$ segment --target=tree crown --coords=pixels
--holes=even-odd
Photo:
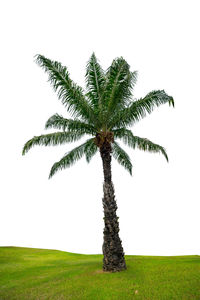
[[[105,72],[101,67],[94,53],[93,52],[87,64],[85,77],[86,83],[86,89],[85,91],[70,79],[70,75],[66,67],[59,62],[51,60],[41,55],[36,55],[36,62],[48,75],[48,80],[57,94],[58,97],[71,115],[73,119],[67,119],[58,114],[52,116],[46,121],[45,129],[51,128],[58,129],[59,131],[44,135],[34,137],[25,144],[23,150],[22,154],[26,153],[35,145],[56,145],[76,141],[86,134],[93,136],[87,141],[64,155],[62,159],[53,165],[49,176],[51,177],[59,170],[70,166],[84,155],[88,163],[105,141],[112,145],[112,154],[114,158],[132,174],[132,165],[129,156],[119,145],[115,139],[120,139],[133,149],[138,148],[145,151],[154,152],[160,152],[168,159],[165,149],[145,138],[134,136],[132,132],[126,127],[133,125],[162,104],[168,103],[174,107],[174,101],[172,97],[166,94],[164,90],[154,90],[147,94],[144,98],[136,99],[132,98],[133,94],[133,89],[136,83],[137,77],[137,71],[132,72],[128,63],[121,57],[114,59],[110,67]]]

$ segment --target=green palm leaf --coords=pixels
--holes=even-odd
[[[62,116],[58,114],[54,114],[54,115],[50,117],[47,121],[45,125],[45,129],[53,128],[65,130],[63,131],[67,130],[66,129],[70,131],[76,131],[80,133],[93,134],[97,133],[94,126],[80,121],[81,120],[66,119],[62,117]]]
[[[102,95],[104,87],[105,81],[105,75],[103,70],[98,62],[96,57],[94,53],[93,53],[88,62],[86,69],[86,76],[85,74],[86,80],[86,85],[89,91],[88,96],[95,111],[102,106]]]
[[[80,139],[84,134],[85,133],[73,132],[54,132],[56,133],[52,133],[48,134],[39,136],[35,136],[27,142],[26,143],[23,148],[22,154],[25,155],[33,146],[38,145],[50,146],[51,145],[61,145],[67,143],[76,141]]]
[[[173,105],[174,107],[174,101],[172,97],[166,94],[164,90],[156,90],[158,91],[153,91],[149,93],[143,98],[133,102],[113,116],[113,117],[109,123],[109,127],[112,128],[123,127],[129,125],[129,126],[143,118],[148,114],[150,114],[154,109],[162,104],[169,103],[169,105]]]
[[[61,160],[55,163],[54,164],[51,169],[49,176],[50,179],[54,174],[60,170],[64,169],[71,166],[72,165],[84,155],[84,153],[88,153],[85,150],[85,149],[89,143],[90,144],[92,139],[89,139],[84,143],[80,145],[72,150],[65,154]]]
[[[132,175],[132,164],[128,155],[119,145],[117,142],[113,142],[115,143],[112,143],[112,154],[113,156],[118,162],[120,164],[127,170],[128,170],[131,175]]]
[[[132,89],[133,87],[136,82],[137,76],[137,72],[130,72],[130,67],[128,63],[121,57],[114,60],[113,61],[111,65],[106,74],[106,81],[107,81],[104,95],[105,101],[106,106],[107,106],[109,111],[113,113],[113,109],[120,108],[118,107],[123,107],[129,100],[132,94]]]
[[[93,138],[89,140],[88,140],[87,144],[85,146],[85,151],[86,161],[89,163],[93,156],[97,153],[98,149],[97,145],[94,142],[94,138]]]
[[[120,139],[126,144],[130,147],[134,149],[137,148],[144,151],[152,152],[157,153],[155,152],[162,153],[165,157],[168,162],[168,157],[165,149],[161,146],[157,144],[155,144],[149,140],[145,138],[141,138],[133,135],[131,131],[125,128],[121,128],[119,129],[113,130],[114,136],[115,138],[119,138]]]
[[[66,67],[62,66],[59,62],[48,59],[41,55],[36,55],[36,62],[47,72],[49,76],[49,80],[52,85],[54,89],[58,94],[59,99],[61,99],[62,103],[66,106],[69,112],[71,112],[72,116],[76,117],[80,117],[84,120],[88,121],[90,123],[96,122],[96,119],[94,115],[94,112],[89,104],[85,98],[83,93],[83,89],[77,85],[70,79],[69,74]]]

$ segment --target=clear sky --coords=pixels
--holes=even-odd
[[[166,104],[159,107],[150,115],[135,125],[132,130],[135,135],[147,138],[165,147],[169,157],[169,164],[163,156],[125,148],[131,157],[133,166],[133,177],[113,160],[112,165],[113,181],[115,188],[120,226],[120,235],[126,254],[157,255],[165,255],[200,254],[199,232],[200,228],[200,203],[199,180],[200,165],[199,120],[200,99],[199,88],[200,52],[199,33],[200,23],[198,6],[199,1],[157,0],[119,1],[115,0],[57,1],[7,1],[1,3],[0,15],[1,29],[1,70],[0,74],[1,90],[1,149],[0,164],[1,168],[0,211],[0,245],[56,249],[80,253],[101,253],[103,237],[103,218],[102,197],[103,171],[99,153],[94,157],[88,166],[84,158],[71,168],[57,173],[52,179],[48,180],[49,171],[54,162],[58,161],[65,153],[81,142],[54,147],[34,147],[25,157],[21,155],[24,143],[34,136],[45,133],[44,126],[47,119],[55,113],[70,117],[47,81],[47,74],[34,63],[34,55],[41,54],[51,59],[56,60],[67,66],[73,80],[84,87],[85,66],[93,50],[105,70],[115,57],[123,56],[130,65],[132,70],[138,70],[139,74],[133,97],[140,98],[152,90],[163,89],[175,98],[175,109]]]

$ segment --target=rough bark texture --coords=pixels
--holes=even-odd
[[[103,254],[104,255],[103,262],[103,271],[110,271],[114,272],[119,271],[126,269],[126,266],[122,244],[118,234],[119,228],[118,218],[116,214],[117,206],[114,193],[114,187],[111,178],[111,144],[106,141],[100,146],[100,153],[102,158],[104,175],[104,183],[103,187],[104,195],[103,199],[104,217],[104,225],[105,223],[104,231]]]

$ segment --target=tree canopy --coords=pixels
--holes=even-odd
[[[84,155],[88,163],[106,138],[112,144],[112,156],[132,175],[132,164],[129,156],[116,141],[120,140],[133,149],[139,149],[145,151],[163,154],[168,162],[168,157],[165,149],[161,146],[145,138],[135,136],[129,128],[152,112],[155,108],[165,103],[174,106],[174,101],[172,97],[166,94],[165,90],[154,90],[150,92],[143,98],[137,99],[133,98],[133,89],[137,80],[137,71],[130,71],[130,66],[123,57],[115,58],[110,66],[105,72],[101,67],[94,53],[93,52],[87,64],[85,77],[86,83],[85,90],[72,81],[66,67],[59,62],[50,60],[42,55],[36,55],[36,62],[48,75],[48,80],[57,94],[59,99],[73,118],[67,119],[56,113],[46,121],[45,129],[53,128],[58,131],[34,137],[25,143],[23,150],[23,155],[29,151],[33,146],[38,145],[50,146],[51,145],[60,145],[77,141],[85,135],[91,135],[92,137],[82,144],[70,151],[64,154],[62,158],[52,166],[50,173],[49,178],[53,176],[57,171],[71,166]]]

